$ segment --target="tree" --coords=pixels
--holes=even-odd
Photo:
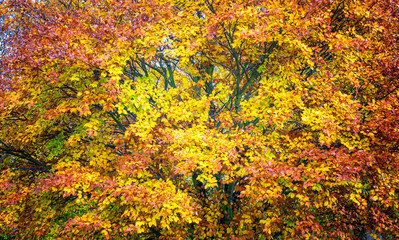
[[[1,175],[0,200],[0,233],[20,239],[60,238],[218,239],[362,239],[369,233],[391,239],[399,236],[398,125],[398,6],[391,0],[335,1],[228,1],[222,0],[208,1],[44,0],[6,0],[2,2],[2,34],[9,33],[6,53],[1,59],[0,128]]]

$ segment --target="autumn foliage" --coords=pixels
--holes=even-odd
[[[0,238],[37,239],[361,239],[367,235],[389,239],[399,239],[399,6],[396,0],[235,0],[151,0],[0,0],[0,200]]]

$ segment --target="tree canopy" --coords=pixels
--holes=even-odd
[[[367,234],[393,240],[399,237],[399,56],[399,6],[395,0],[234,0],[147,0],[0,0],[0,215],[0,237],[23,239],[361,239]]]

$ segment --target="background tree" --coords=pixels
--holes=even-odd
[[[369,233],[391,239],[398,237],[398,82],[398,6],[392,1],[224,1],[104,1],[92,0],[48,1],[6,0],[2,2],[2,35],[15,30],[8,38],[7,54],[1,58],[0,129],[1,172],[0,205],[0,233],[18,238],[58,238],[222,239],[362,239]]]

